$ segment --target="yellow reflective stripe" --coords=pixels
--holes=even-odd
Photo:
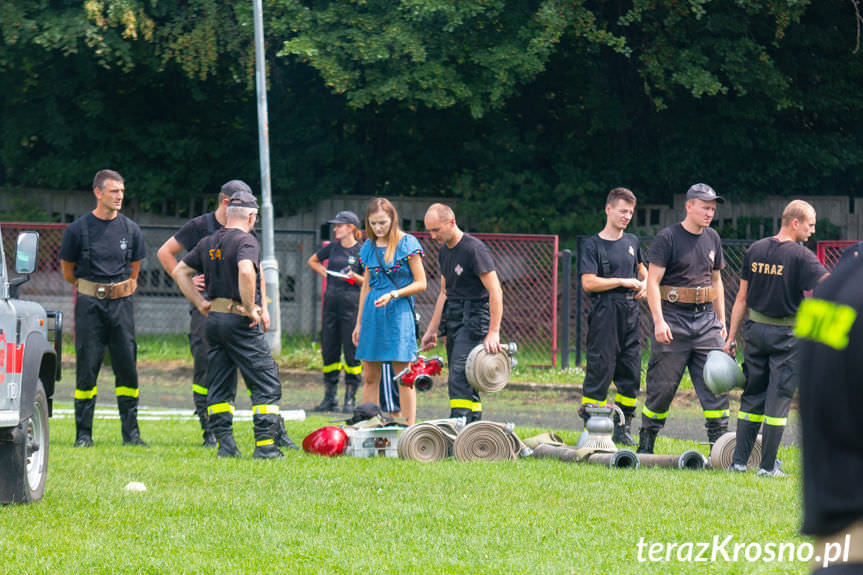
[[[476,412],[482,411],[482,406],[480,402],[473,402],[472,400],[464,399],[450,399],[450,408],[465,408],[470,410]]]
[[[643,409],[643,414],[649,418],[659,420],[666,419],[668,415],[669,411],[661,413],[656,413],[649,409],[645,406]]]
[[[813,298],[809,298],[802,302],[798,312],[794,333],[797,337],[809,339],[816,341],[838,350],[846,349],[848,342],[848,334],[856,319],[857,311],[852,307]]]
[[[82,400],[95,398],[97,395],[97,387],[95,386],[90,390],[83,390],[75,389],[74,395],[74,399]]]
[[[583,396],[581,402],[582,405],[590,403],[601,405],[605,405],[606,404],[606,400],[602,399],[598,399],[592,398],[585,396]]]
[[[266,439],[264,440],[256,441],[256,446],[261,446],[270,445],[274,444],[274,440],[272,439]]]
[[[253,405],[252,410],[253,414],[280,414],[279,405],[268,405],[262,404],[260,405]]]
[[[322,369],[322,373],[327,373],[340,370],[342,364],[340,363],[331,363],[333,364],[324,365]]]
[[[785,426],[787,423],[787,417],[783,417],[781,418],[766,416],[764,420],[765,425],[778,426]]]
[[[195,394],[202,395],[206,396],[208,393],[208,388],[203,387],[199,385],[193,384],[193,393]]]
[[[121,396],[137,398],[139,395],[139,388],[124,387],[116,387],[116,396],[120,397]]]
[[[234,409],[232,405],[228,403],[221,403],[208,406],[208,414],[212,415],[213,414],[223,413],[228,412],[233,413]]]
[[[765,416],[762,414],[756,414],[742,411],[738,411],[738,420],[743,420],[758,423],[764,421]]]
[[[615,403],[619,405],[630,407],[634,407],[637,402],[637,398],[625,396],[618,393],[615,396]]]
[[[344,369],[347,374],[358,375],[361,373],[362,369],[362,365],[360,364],[361,365],[353,366],[345,365]]]
[[[704,417],[707,419],[717,419],[723,417],[729,417],[729,410],[704,410]]]

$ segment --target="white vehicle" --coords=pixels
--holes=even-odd
[[[10,280],[7,270],[4,252],[0,248],[0,504],[34,502],[43,497],[47,473],[49,449],[49,426],[55,382],[60,378],[62,334],[62,314],[58,312],[47,312],[38,303],[17,299],[18,289],[35,270],[39,236],[37,232],[22,232],[17,239],[15,270],[20,275]],[[49,324],[53,324],[50,330],[53,342],[49,341]]]

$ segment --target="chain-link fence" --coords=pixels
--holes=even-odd
[[[504,310],[501,329],[502,342],[514,341],[518,344],[520,360],[530,365],[556,366],[557,318],[557,262],[558,236],[548,235],[492,234],[476,233],[471,235],[480,239],[489,247],[495,262],[503,290]],[[440,273],[438,260],[439,246],[426,232],[410,232],[418,238],[424,249],[424,266],[426,271],[428,286],[427,290],[416,298],[418,311],[421,315],[423,329],[431,317],[440,287]]]
[[[587,331],[587,319],[591,304],[590,295],[582,290],[577,264],[583,243],[589,236],[579,236],[577,240],[577,249],[572,255],[576,261],[569,288],[575,295],[572,299],[574,303],[568,314],[564,311],[570,323],[570,333],[573,334],[575,359],[576,364],[581,364],[586,347]],[[724,289],[724,296],[726,307],[726,316],[729,316],[738,291],[743,257],[752,240],[722,240],[725,267],[721,273]],[[653,325],[646,299],[640,303],[640,340],[644,350],[648,346],[653,330]],[[646,255],[653,238],[640,238],[642,252]],[[560,349],[566,349],[562,341]]]
[[[828,270],[832,270],[841,256],[844,249],[856,243],[855,241],[841,240],[836,240],[832,241],[819,241],[817,244],[817,256],[821,262]]]
[[[188,332],[190,306],[170,277],[163,269],[156,256],[157,249],[179,229],[174,226],[141,226],[149,254],[141,263],[138,290],[134,299],[136,331],[143,334],[170,334]],[[318,329],[319,321],[315,297],[318,276],[304,264],[315,250],[315,233],[306,231],[274,230],[276,260],[279,264],[281,325],[284,334],[313,333]],[[14,262],[15,244],[18,233],[24,230],[35,230],[40,232],[40,241],[37,270],[20,290],[21,296],[41,303],[45,308],[63,311],[67,329],[74,330],[73,287],[63,280],[59,260],[59,251],[66,224],[2,223],[3,244],[8,263]]]

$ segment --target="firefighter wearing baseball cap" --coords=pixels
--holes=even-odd
[[[662,229],[648,249],[647,299],[654,325],[651,355],[646,376],[646,400],[643,408],[638,453],[653,453],[656,436],[663,427],[684,370],[688,368],[694,387],[704,412],[708,440],[713,443],[727,430],[729,401],[726,394],[716,396],[704,383],[703,370],[708,351],[722,348],[726,336],[724,294],[720,271],[725,266],[719,234],[709,227],[714,215],[717,202],[724,201],[710,186],[700,183],[690,187],[686,195],[686,216],[682,222]]]
[[[107,347],[110,354],[116,381],[115,389],[121,422],[123,445],[146,445],[140,436],[137,417],[139,394],[133,302],[131,297],[136,289],[141,260],[147,255],[141,228],[120,212],[125,192],[124,177],[112,170],[101,170],[94,176],[93,191],[97,201],[97,208],[74,221],[64,232],[59,256],[64,279],[77,287],[75,306],[76,385],[74,396],[76,427],[75,447],[93,447],[92,431],[97,392],[97,380]]]
[[[724,351],[730,354],[739,329],[743,324],[746,384],[741,397],[736,430],[736,443],[731,469],[744,472],[759,430],[763,424],[762,456],[758,475],[763,476],[785,476],[784,472],[775,462],[796,384],[797,344],[793,331],[795,316],[806,291],[811,290],[828,273],[815,254],[798,243],[806,241],[815,232],[816,212],[810,204],[801,200],[792,200],[783,210],[780,230],[776,235],[754,242],[744,254],[739,290],[732,309],[730,327]]]
[[[502,290],[490,251],[483,242],[463,232],[458,226],[451,208],[443,204],[434,204],[427,209],[424,223],[433,240],[441,242],[439,261],[441,273],[441,287],[429,325],[421,341],[422,349],[431,349],[436,345],[439,327],[445,335],[449,372],[450,417],[465,417],[468,423],[481,419],[482,407],[479,394],[467,380],[466,363],[470,350],[482,343],[488,353],[500,352],[500,328],[503,306]]]
[[[863,292],[863,266],[854,258],[837,265],[829,276],[816,286],[813,297],[803,301],[797,313],[794,333],[799,339],[799,390],[802,448],[803,533],[816,537],[815,549],[842,551],[829,558],[825,554],[815,574],[863,574],[863,435],[860,431],[860,407],[863,402],[863,386],[860,379],[863,372]]]
[[[206,333],[209,345],[207,410],[210,430],[216,435],[219,457],[241,456],[233,435],[232,422],[237,383],[237,368],[242,373],[251,396],[255,442],[254,458],[273,458],[282,456],[279,446],[297,448],[285,432],[279,409],[281,390],[277,366],[265,341],[261,302],[259,267],[260,245],[251,233],[258,211],[258,203],[246,184],[243,189],[233,194],[227,207],[225,227],[200,241],[175,268],[173,276],[185,296],[206,318]],[[195,288],[192,277],[201,272],[205,277],[207,299]]]
[[[613,379],[617,390],[615,402],[624,414],[624,421],[619,421],[616,412],[613,441],[629,445],[635,444],[630,431],[631,422],[635,411],[637,394],[640,384],[641,352],[639,338],[639,308],[637,300],[645,297],[647,271],[642,261],[639,242],[636,236],[624,232],[633,215],[636,204],[636,196],[627,188],[614,188],[608,195],[605,208],[606,224],[602,231],[584,242],[579,261],[579,271],[584,291],[590,294],[592,306],[588,319],[587,352],[587,365],[583,388],[582,404],[605,404],[609,386]]]

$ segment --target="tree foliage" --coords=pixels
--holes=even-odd
[[[265,0],[272,178],[278,209],[289,212],[329,194],[440,195],[461,199],[462,209],[485,229],[573,234],[597,227],[606,190],[619,184],[631,187],[642,201],[663,202],[695,181],[706,181],[730,197],[749,199],[762,194],[861,193],[863,117],[863,56],[855,53],[854,7],[841,1],[775,0]],[[258,182],[252,7],[246,0],[4,0],[0,14],[0,185],[86,188],[94,170],[110,165],[126,175],[131,193],[148,202],[212,190],[234,176]]]

